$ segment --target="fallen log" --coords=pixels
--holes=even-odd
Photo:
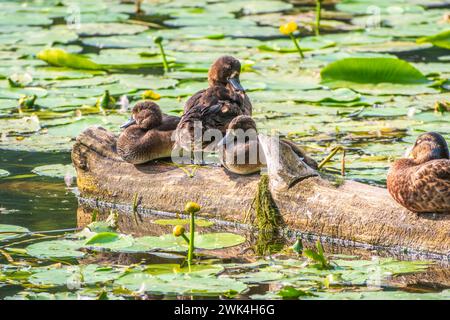
[[[392,200],[385,189],[347,180],[340,183],[314,174],[307,168],[304,178],[298,179],[291,176],[296,174],[291,172],[286,175],[280,174],[280,167],[273,168],[268,162],[268,172],[270,180],[276,182],[271,189],[271,195],[280,215],[281,227],[287,236],[294,238],[298,236],[323,237],[370,249],[383,248],[397,252],[423,255],[440,260],[450,260],[450,216],[441,214],[416,214],[405,209]],[[137,197],[135,209],[139,212],[182,212],[186,201],[196,201],[202,206],[202,216],[208,219],[216,219],[240,226],[249,226],[246,217],[256,217],[254,202],[260,180],[260,175],[241,176],[227,172],[222,167],[208,166],[201,166],[191,173],[191,169],[163,161],[157,161],[142,165],[133,165],[122,161],[115,151],[116,136],[102,128],[94,127],[88,129],[78,137],[72,152],[72,160],[77,172],[77,183],[81,198],[92,207],[101,208],[107,202],[131,211],[133,200]],[[287,180],[283,188],[283,181],[287,175]]]

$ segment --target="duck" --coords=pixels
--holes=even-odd
[[[180,120],[180,117],[163,114],[159,106],[152,101],[144,100],[136,103],[132,110],[132,114],[129,120],[119,128],[123,129],[117,141],[117,152],[124,161],[134,164],[142,164],[152,160],[170,157],[172,152],[173,144],[172,135]]]
[[[233,173],[241,175],[247,175],[259,172],[266,162],[264,155],[258,142],[258,140],[255,121],[249,116],[245,115],[240,115],[236,117],[229,123],[225,137],[218,143],[219,151],[219,158],[221,163],[224,168]]]
[[[198,106],[205,108],[216,105],[220,101],[228,101],[236,103],[241,110],[242,114],[251,116],[252,112],[252,105],[249,98],[240,82],[241,65],[238,59],[231,56],[220,56],[210,67],[208,73],[208,81],[209,87],[201,90],[196,93],[187,100],[184,107],[184,111],[185,113],[192,108]]]
[[[245,115],[239,115],[229,123],[225,137],[218,143],[219,151],[219,158],[222,165],[225,169],[233,173],[241,175],[246,175],[253,174],[260,171],[266,164],[264,153],[259,143],[256,124],[252,117]],[[299,158],[312,168],[318,170],[318,163],[313,159],[300,147],[292,141],[285,139],[280,139],[280,144],[285,144],[289,146]]]
[[[387,189],[394,200],[407,209],[416,213],[450,213],[450,160],[449,149],[446,141],[443,136],[435,132],[427,132],[418,136],[409,154],[409,158],[402,158],[395,161],[389,169],[387,177]]]
[[[239,80],[241,66],[240,62],[236,58],[229,56],[222,56],[215,61],[211,66],[208,73],[208,79],[209,87],[199,91],[189,98],[185,104],[183,114],[177,128],[175,138],[177,146],[187,150],[191,151],[194,144],[200,137],[195,137],[194,126],[195,123],[201,124],[202,135],[208,130],[218,130],[223,136],[231,120],[238,115],[252,115],[252,105]],[[211,144],[207,141],[203,141],[200,148],[205,148],[208,144],[212,150],[219,140],[213,140]]]

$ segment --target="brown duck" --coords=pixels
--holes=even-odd
[[[411,211],[419,213],[450,213],[450,161],[449,150],[446,141],[440,134],[433,132],[429,132],[423,134],[418,137],[414,145],[410,154],[413,158],[405,158],[395,161],[388,172],[387,181],[387,187],[392,197],[400,204]]]
[[[217,144],[224,150],[220,154],[220,159],[223,166],[229,171],[237,174],[244,175],[259,172],[265,165],[266,161],[260,145],[258,139],[256,124],[254,120],[249,116],[241,115],[234,118],[229,124],[226,136]],[[317,162],[307,155],[305,151],[294,143],[285,139],[281,139],[279,143],[286,144],[309,166],[314,169],[318,168]]]
[[[241,114],[248,115],[252,115],[252,105],[241,84],[239,79],[241,68],[240,61],[231,56],[222,56],[215,61],[211,66],[208,73],[208,79],[209,87],[199,91],[189,98],[184,107],[184,112],[186,112],[192,108],[198,106],[205,108],[216,105],[221,101],[229,101],[236,104],[241,110]]]
[[[216,129],[220,131],[223,136],[228,125],[233,118],[239,115],[251,115],[252,111],[252,106],[249,99],[240,83],[239,77],[241,66],[238,60],[230,56],[223,56],[216,60],[210,68],[208,75],[209,87],[194,94],[186,103],[184,109],[184,113],[178,126],[175,138],[178,145],[187,150],[192,150],[194,140],[199,140],[194,135],[194,123],[201,124],[202,133],[209,129]],[[206,141],[202,145],[203,148],[211,142]]]
[[[129,121],[120,127],[125,130],[120,135],[117,142],[117,153],[126,161],[135,164],[141,164],[156,159],[170,157],[173,146],[173,142],[171,138],[173,131],[176,127],[180,119],[179,117],[166,115],[162,113],[160,108],[156,103],[149,101],[140,101],[132,108],[132,115]]]

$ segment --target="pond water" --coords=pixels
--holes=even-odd
[[[448,17],[449,7],[444,1],[397,0],[379,1],[376,7],[363,0],[325,2],[320,37],[314,37],[314,4],[310,1],[204,1],[144,1],[141,8],[144,13],[136,16],[134,3],[109,0],[96,1],[64,0],[0,1],[0,225],[19,225],[35,232],[77,227],[77,200],[74,193],[75,174],[70,165],[70,149],[76,136],[90,125],[101,125],[114,132],[127,117],[126,104],[100,109],[95,103],[107,90],[118,100],[126,94],[131,106],[149,89],[161,97],[156,101],[166,113],[179,115],[187,98],[206,85],[207,70],[212,61],[224,53],[238,57],[243,65],[241,80],[254,105],[254,117],[260,131],[276,130],[286,137],[300,144],[318,160],[323,159],[335,145],[346,147],[346,178],[384,186],[387,169],[392,160],[401,156],[421,132],[435,131],[450,139],[448,40],[446,49],[428,42],[416,43],[417,38],[432,36],[450,28]],[[18,243],[6,250],[5,244],[24,239],[3,239],[0,229],[0,298],[117,298],[190,297],[346,299],[378,298],[449,299],[450,277],[447,266],[417,261],[398,261],[374,252],[357,252],[350,255],[331,255],[337,248],[324,247],[332,267],[318,266],[286,249],[271,259],[233,259],[221,245],[218,239],[213,253],[204,251],[191,273],[177,267],[186,248],[179,243],[170,248],[171,254],[142,254],[143,249],[167,245],[167,239],[138,240],[123,235],[108,255],[103,245],[89,246],[79,244],[94,234],[83,234],[84,240],[65,240],[69,249],[60,256],[42,255],[42,248],[33,254],[19,250],[38,242],[39,235],[26,236],[34,242]],[[426,76],[428,81],[416,84],[392,83],[321,83],[320,71],[330,63],[350,57],[397,57],[408,62]],[[71,53],[82,54],[103,67],[99,71],[51,66],[36,57],[38,51],[55,46]],[[305,58],[301,60],[291,40],[279,33],[278,26],[292,20],[299,24]],[[152,40],[160,35],[172,70],[164,74],[160,51]],[[18,107],[21,95],[38,96],[33,107]],[[337,156],[326,168],[339,172],[341,160]],[[143,247],[129,251],[136,241]],[[45,236],[63,235],[57,232]]]

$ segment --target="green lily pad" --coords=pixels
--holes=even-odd
[[[235,246],[243,243],[247,240],[243,236],[231,233],[207,233],[196,236],[195,241],[195,247],[203,249],[217,249]]]
[[[74,29],[79,35],[86,36],[95,36],[100,35],[104,36],[113,35],[130,35],[139,33],[144,31],[148,29],[146,26],[133,24],[117,23],[82,23],[79,28]]]
[[[84,256],[84,253],[78,250],[83,245],[83,241],[59,240],[52,240],[50,241],[45,241],[32,244],[26,247],[27,253],[31,256],[42,259],[63,258],[80,258]]]
[[[231,292],[241,293],[248,288],[244,283],[228,278],[220,278],[199,276],[186,274],[165,276],[153,276],[146,273],[139,272],[128,274],[115,281],[115,284],[132,291],[142,291],[148,293],[156,294],[175,295],[179,294],[184,295],[195,295],[206,296],[210,295],[215,296]]]
[[[428,42],[433,44],[433,45],[447,49],[450,49],[450,29],[449,29],[432,36],[424,37],[417,39],[417,43],[424,43]]]
[[[37,272],[30,276],[29,280],[33,285],[58,286],[73,286],[75,287],[85,285],[91,285],[99,283],[103,285],[106,282],[114,280],[123,274],[120,270],[110,267],[103,267],[93,264],[83,266],[72,266],[53,269]]]
[[[415,84],[426,83],[428,80],[422,73],[407,62],[399,59],[391,58],[347,58],[331,63],[321,71],[321,76],[324,82],[339,81],[346,81],[360,83],[386,83]]]
[[[37,167],[32,170],[32,172],[42,176],[54,177],[59,178],[63,178],[68,175],[74,177],[76,176],[76,172],[74,167],[70,164],[70,165],[55,164],[53,165],[46,165]]]

